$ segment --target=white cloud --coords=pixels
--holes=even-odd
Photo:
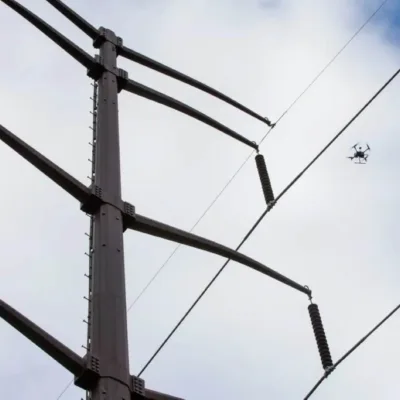
[[[397,149],[398,80],[385,92],[280,201],[243,248],[243,252],[311,288],[320,307],[334,359],[338,358],[397,303],[398,191],[395,186],[398,168]],[[313,1],[247,2],[235,0],[153,1],[86,2],[72,0],[67,3],[95,24],[113,28],[128,46],[209,84],[275,120],[355,31],[378,1],[369,1],[365,8],[351,1]],[[322,371],[309,320],[305,296],[241,266],[232,263],[144,375],[149,386],[191,399],[245,398],[301,399],[320,375]],[[2,277],[0,284],[1,297],[82,355],[85,341],[86,283],[83,275],[87,270],[85,231],[89,224],[75,202],[5,146],[0,146]],[[124,92],[120,97],[120,119],[124,198],[136,205],[138,212],[188,230],[250,152],[246,147],[188,117]],[[2,58],[0,81],[0,122],[84,182],[89,171],[91,87],[82,68],[10,9],[0,4],[0,28],[7,57]],[[400,56],[386,35],[388,27],[383,19],[363,31],[266,139],[262,147],[277,195],[367,100],[398,68]],[[223,262],[220,258],[182,247],[128,316],[132,374],[137,372]],[[390,398],[398,391],[395,334],[400,323],[395,317],[351,357],[319,389],[314,399]],[[6,324],[0,323],[0,398],[23,399],[35,393],[44,399],[55,399],[71,377],[65,371]],[[195,231],[234,247],[264,208],[254,162],[250,161]],[[217,100],[123,59],[119,65],[129,71],[131,78],[180,99],[257,141],[266,133],[266,127]],[[128,303],[132,301],[175,246],[141,234],[127,233],[125,238]],[[90,41],[44,1],[23,1],[30,8],[93,55]],[[358,141],[368,141],[372,148],[370,162],[364,166],[353,165],[345,158],[351,145]],[[83,394],[73,387],[61,399],[68,400]]]

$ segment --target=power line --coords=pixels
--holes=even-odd
[[[359,28],[353,35],[338,52],[328,63],[316,76],[310,83],[291,104],[285,112],[281,116],[276,122],[277,123],[298,101],[313,85],[320,77],[338,57],[348,46],[369,23],[387,2],[389,0],[384,0],[378,7]],[[259,144],[263,143],[264,137]]]
[[[278,196],[275,201],[275,203],[290,189],[321,156],[348,128],[367,108],[383,91],[397,76],[400,72],[399,68],[392,76],[370,99],[349,121],[333,138],[312,160],[289,184]],[[230,260],[229,258],[219,270],[216,274],[206,286],[188,310],[171,331],[139,373],[138,378],[143,373],[154,359],[169,340],[184,321],[200,300],[212,285],[228,264]],[[235,250],[238,251],[250,236],[266,215],[273,207],[268,207],[261,215],[239,244]]]
[[[201,221],[217,201],[226,189],[238,174],[242,168],[243,168],[254,152],[252,151],[245,160],[240,167],[229,180],[223,188],[213,200],[206,209],[203,213],[198,219],[189,232],[192,232],[195,228]],[[157,271],[150,280],[147,284],[135,299],[130,305],[127,310],[129,312],[131,309],[146,291],[162,270],[164,268],[180,247],[180,243],[172,252]]]
[[[322,69],[286,109],[277,120],[274,125],[281,121],[284,117],[304,95],[316,82],[338,57],[358,35],[387,2],[389,0],[384,0],[379,6],[357,30],[351,37],[334,56]],[[254,149],[247,157],[237,170],[201,215],[192,227],[189,232],[193,231],[203,219],[232,182],[247,163],[254,153]],[[141,291],[127,309],[129,312],[142,296],[179,249],[182,245],[178,244],[175,248]],[[272,126],[262,138],[259,143],[258,146],[262,144],[273,128]]]
[[[74,379],[72,379],[62,391],[59,395],[56,400],[62,399],[61,398],[69,388],[72,384],[74,381]]]
[[[306,396],[303,400],[308,400],[320,385],[337,366],[342,362],[351,354],[370,336],[391,317],[394,313],[400,309],[400,304],[397,306],[382,320],[366,335],[361,339],[348,351],[334,364],[329,374],[325,374],[319,380],[312,389]]]

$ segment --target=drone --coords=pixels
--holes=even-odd
[[[355,159],[359,161],[354,162],[357,164],[364,164],[366,163],[368,158],[368,154],[365,153],[371,149],[367,143],[366,146],[367,148],[364,150],[362,150],[362,146],[358,146],[358,143],[355,144],[355,145],[350,148],[353,149],[354,149],[354,155],[350,157],[346,157],[349,158],[351,160]]]

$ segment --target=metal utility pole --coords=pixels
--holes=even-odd
[[[93,227],[93,261],[92,292],[90,297],[91,307],[91,317],[89,323],[91,341],[90,348],[99,360],[106,360],[107,371],[104,376],[99,378],[98,385],[92,395],[93,400],[103,399],[102,391],[112,394],[112,398],[121,399],[130,397],[127,322],[124,263],[123,232],[123,215],[120,209],[112,204],[121,202],[121,180],[118,112],[117,52],[117,37],[112,31],[106,31],[100,47],[100,56],[108,69],[103,71],[98,81],[98,115],[96,131],[95,156],[95,169],[94,184],[110,195],[113,200],[111,204],[103,203],[94,216]]]
[[[203,250],[234,260],[283,283],[310,296],[310,290],[247,256],[212,241],[148,218],[137,213],[134,206],[121,199],[121,180],[118,112],[118,92],[125,90],[172,108],[196,119],[258,151],[257,145],[241,135],[204,114],[170,97],[129,79],[127,73],[117,67],[117,56],[122,56],[200,89],[234,106],[270,126],[271,122],[219,92],[193,79],[124,46],[121,39],[110,30],[103,28],[96,29],[59,0],[46,0],[92,39],[94,47],[100,50],[99,56],[92,57],[34,14],[14,0],[1,0],[46,35],[88,70],[88,76],[95,80],[95,94],[98,84],[98,96],[94,98],[94,123],[92,184],[87,187],[0,125],[0,139],[82,204],[80,209],[91,216],[90,248],[88,338],[87,354],[82,358],[0,299],[0,316],[74,375],[76,385],[87,391],[89,400],[129,400],[138,399],[171,400],[179,398],[147,389],[143,380],[130,374],[129,366],[123,234],[126,229],[131,229]],[[273,193],[264,161],[258,154],[257,163],[265,196],[269,203],[273,203]]]

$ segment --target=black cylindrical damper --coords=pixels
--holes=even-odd
[[[308,309],[311,321],[319,352],[324,371],[328,368],[333,366],[333,364],[329,348],[323,326],[321,318],[317,304],[309,304]]]
[[[262,187],[263,193],[267,204],[268,206],[270,202],[274,201],[274,196],[272,188],[270,179],[268,173],[265,161],[264,156],[260,154],[257,154],[255,158],[256,163]]]

